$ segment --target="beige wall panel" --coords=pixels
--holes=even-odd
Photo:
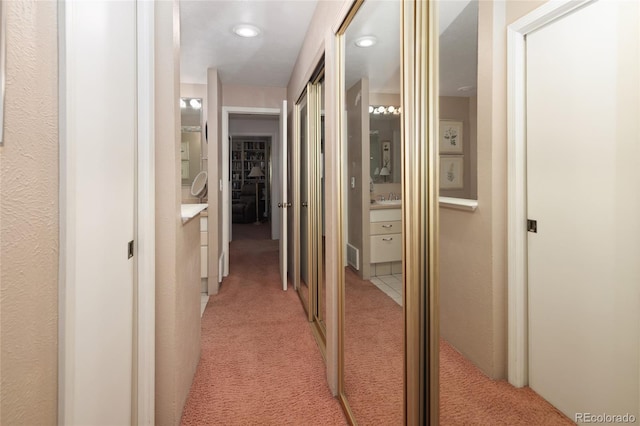
[[[58,212],[59,183],[58,140],[58,89],[57,2],[24,1],[20,2],[5,2],[7,51],[4,139],[5,146],[0,148],[0,362],[1,389],[0,425],[32,425],[57,424],[58,308],[59,217]]]
[[[282,100],[286,99],[287,95],[287,89],[283,87],[264,87],[236,85],[224,85],[222,89],[222,101],[221,105],[226,106],[266,108],[282,108]]]
[[[178,99],[180,95],[179,72],[179,30],[177,26],[178,1],[156,3],[156,46],[155,50],[156,70],[155,92],[156,106],[155,116],[156,134],[156,363],[155,424],[160,425],[179,425],[183,407],[187,397],[199,358],[200,344],[200,247],[199,221],[195,219],[183,225],[181,220],[180,207],[182,192],[180,173],[180,114]]]

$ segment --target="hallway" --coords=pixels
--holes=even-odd
[[[211,297],[202,319],[201,357],[182,417],[181,425],[302,425],[335,426],[347,423],[337,399],[332,396],[326,382],[325,365],[312,333],[297,295],[293,289],[283,293],[279,285],[278,256],[278,240],[264,239],[259,229],[251,240],[251,225],[247,225],[243,238],[234,240],[231,245],[230,274],[225,280],[218,295]],[[472,424],[549,425],[572,424],[572,422],[527,387],[516,389],[504,381],[491,380],[446,342],[441,340],[441,424],[452,425]],[[395,322],[387,320],[397,328],[402,321],[400,316]]]
[[[181,425],[244,425],[249,424],[272,425],[335,425],[346,424],[339,402],[331,394],[325,378],[325,365],[297,295],[292,288],[284,293],[279,284],[278,257],[278,240],[233,240],[230,246],[230,274],[224,281],[218,295],[212,296],[202,318],[202,343],[201,357],[182,418]]]

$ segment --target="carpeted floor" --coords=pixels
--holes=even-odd
[[[360,425],[402,425],[403,414],[403,308],[369,281],[362,281],[351,268],[346,268],[345,277],[345,333],[344,354],[345,370],[344,374],[345,386],[345,393],[355,417]]]
[[[333,398],[326,383],[325,366],[296,292],[281,290],[278,267],[278,240],[238,240],[231,242],[230,275],[224,282],[218,295],[211,297],[202,319],[202,355],[182,417],[181,425],[313,425],[324,426],[345,425],[346,421],[337,399]],[[402,425],[402,308],[368,281],[362,281],[349,270],[346,282],[345,387],[350,404],[360,425]],[[447,343],[441,340],[440,360],[441,390],[441,425],[568,425],[573,423],[529,388],[516,389],[504,381],[492,381]]]
[[[326,381],[324,362],[313,336],[297,294],[291,290],[284,292],[279,285],[278,241],[233,240],[230,247],[230,275],[225,280],[218,295],[211,297],[202,319],[202,349],[201,358],[181,421],[181,425],[345,425],[346,421],[338,401],[331,394]]]
[[[403,311],[401,307],[369,281],[362,280],[348,267],[346,271],[345,306],[345,389],[351,408],[360,425],[402,425],[403,396],[403,347],[402,343]],[[518,389],[503,381],[492,381],[449,344],[441,338],[440,345],[440,425],[570,425],[574,423],[529,388]]]
[[[260,240],[271,239],[271,222],[264,222],[259,225],[256,225],[252,223],[247,224],[235,223],[232,224],[232,240],[236,241],[239,240]]]

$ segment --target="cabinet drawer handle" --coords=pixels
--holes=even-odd
[[[382,238],[382,241],[391,241],[394,239],[391,237],[387,237],[389,238]]]
[[[394,225],[388,224],[386,224],[381,226],[384,228],[390,228]]]

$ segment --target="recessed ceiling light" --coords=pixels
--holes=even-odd
[[[233,32],[237,35],[243,37],[249,38],[258,36],[260,33],[260,29],[254,25],[246,24],[240,24],[233,27]]]
[[[355,42],[354,42],[356,46],[364,48],[374,46],[377,42],[377,38],[374,36],[366,36],[356,39]]]
[[[469,91],[475,88],[473,87],[475,86],[462,86],[457,89],[458,91],[463,92]]]

